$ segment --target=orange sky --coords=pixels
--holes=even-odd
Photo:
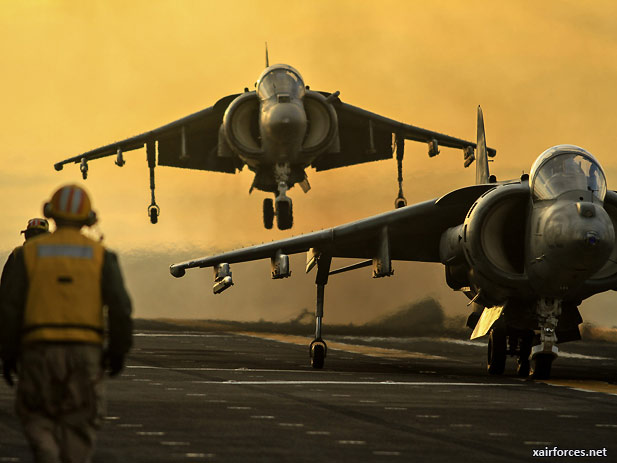
[[[617,120],[617,3],[610,1],[562,1],[493,3],[473,1],[254,1],[90,1],[0,0],[0,25],[2,150],[0,168],[0,199],[5,218],[0,223],[0,249],[7,251],[21,242],[18,233],[28,218],[40,214],[40,205],[60,183],[81,180],[77,166],[67,166],[63,172],[55,173],[52,163],[104,144],[146,131],[213,104],[221,97],[251,87],[264,66],[263,42],[268,41],[271,62],[284,62],[296,67],[313,90],[340,91],[342,101],[412,124],[471,140],[475,138],[475,108],[480,103],[484,110],[488,143],[499,151],[491,170],[500,178],[518,177],[546,147],[567,142],[585,147],[602,162],[612,189],[617,178],[617,158],[614,154]],[[108,244],[121,253],[134,255],[155,250],[174,260],[288,236],[289,232],[265,231],[261,225],[261,193],[247,194],[253,176],[246,170],[237,176],[157,168],[157,198],[162,210],[159,225],[151,226],[145,214],[150,195],[144,150],[126,154],[127,165],[119,170],[110,159],[91,163],[87,183]],[[210,294],[210,270],[180,282],[166,276],[166,264],[127,274],[139,316],[177,316],[281,319],[313,304],[312,277],[302,279],[300,264],[294,271],[297,283],[269,281],[267,262],[262,272],[249,270],[251,285],[238,285],[220,298]],[[320,173],[308,172],[313,189],[307,196],[295,187],[291,192],[295,215],[294,234],[327,227],[390,209],[396,194],[396,166],[393,160]],[[398,264],[399,272],[386,282],[370,281],[368,271],[343,277],[347,283],[329,285],[331,303],[338,308],[329,320],[340,322],[365,321],[376,314],[391,311],[408,300],[428,295],[438,296],[449,312],[465,311],[465,297],[447,291],[440,266]],[[428,159],[425,146],[408,144],[404,172],[405,191],[410,201],[425,200],[474,181],[474,171],[462,167],[462,152],[446,149],[436,159]],[[612,293],[588,301],[582,315],[604,324],[617,325]],[[267,300],[273,290],[284,294],[301,283],[307,288],[302,300],[292,304]],[[348,289],[360,285],[370,288],[370,303],[349,299]],[[149,289],[149,270],[156,274],[157,287]],[[342,307],[353,305],[353,314]],[[247,272],[237,265],[233,272]]]

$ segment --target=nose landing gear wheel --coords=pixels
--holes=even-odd
[[[310,350],[311,366],[315,369],[319,369],[323,368],[326,355],[327,349],[326,343],[322,340],[314,340],[310,345]]]
[[[293,222],[293,210],[291,201],[281,201],[276,201],[276,207],[277,225],[280,230],[284,230],[292,228]]]
[[[487,365],[488,373],[494,375],[502,375],[505,369],[506,355],[506,331],[504,326],[501,326],[498,320],[491,329],[489,335]]]
[[[274,214],[273,201],[271,198],[265,198],[263,201],[263,221],[265,229],[272,229],[273,227]]]
[[[402,196],[398,196],[395,201],[394,206],[395,204],[395,209],[401,208],[407,206],[407,202],[406,198]]]

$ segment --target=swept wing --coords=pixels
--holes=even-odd
[[[417,141],[429,144],[429,155],[433,156],[438,154],[439,146],[471,150],[476,148],[476,143],[454,137],[400,122],[343,102],[337,97],[331,101],[337,113],[340,144],[340,151],[336,153],[326,152],[313,161],[312,166],[318,171],[392,158],[393,154],[392,139]],[[487,151],[490,158],[496,155],[495,149],[489,148]],[[323,95],[332,99],[333,95],[322,93]]]
[[[150,131],[119,141],[98,148],[61,161],[54,165],[56,170],[61,170],[65,164],[76,163],[81,163],[113,155],[118,156],[118,162],[123,163],[122,153],[142,148],[149,143],[158,142],[158,165],[230,173],[234,173],[236,169],[242,167],[242,161],[236,157],[217,157],[218,133],[226,108],[238,95],[228,95],[221,99],[213,106],[202,110]]]
[[[439,244],[442,233],[450,227],[460,224],[474,201],[483,193],[495,187],[493,185],[474,185],[450,193],[442,198],[430,200],[410,206],[390,211],[371,217],[335,227],[255,246],[240,249],[171,265],[170,272],[177,277],[184,275],[186,269],[212,267],[222,263],[232,264],[274,257],[278,254],[294,254],[307,251],[312,248],[330,257],[341,257],[365,259],[373,259],[379,251],[383,237],[383,229],[387,230],[390,259],[397,260],[439,262]]]

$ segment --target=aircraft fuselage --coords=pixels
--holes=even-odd
[[[573,198],[561,198],[556,200],[533,205],[530,216],[527,249],[527,271],[530,283],[535,292],[545,297],[563,298],[578,290],[583,284],[604,266],[613,249],[615,234],[610,218],[598,199],[595,203],[591,201],[592,194],[587,191],[573,191]]]

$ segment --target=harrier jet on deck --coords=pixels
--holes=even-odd
[[[147,161],[150,173],[151,203],[147,211],[152,223],[157,223],[160,210],[155,200],[154,168],[158,165],[228,173],[232,174],[246,166],[256,174],[250,190],[257,189],[274,194],[274,203],[270,197],[263,201],[263,221],[266,228],[272,228],[275,215],[279,229],[290,229],[293,223],[292,201],[285,193],[297,183],[306,193],[310,188],[305,169],[311,167],[319,171],[390,158],[397,152],[399,193],[395,203],[396,208],[406,205],[402,189],[402,165],[405,139],[427,143],[429,157],[439,154],[439,145],[463,149],[466,168],[474,159],[475,143],[398,122],[342,102],[338,91],[333,93],[311,91],[294,67],[282,64],[267,66],[258,79],[255,90],[224,97],[210,107],[148,132],[86,152],[55,164],[55,170],[61,170],[67,163],[79,163],[84,180],[88,174],[88,161],[114,155],[118,166],[125,165],[123,153],[146,146]],[[494,156],[495,150],[489,150],[489,155]]]
[[[445,280],[452,289],[463,292],[476,308],[468,320],[474,338],[489,333],[488,354],[488,371],[492,374],[503,374],[507,354],[518,356],[518,375],[529,376],[531,366],[535,378],[549,377],[552,363],[559,353],[556,343],[580,339],[578,326],[582,321],[577,307],[583,299],[604,291],[617,289],[617,247],[614,242],[617,223],[617,192],[607,191],[604,172],[596,159],[584,149],[570,145],[559,145],[547,150],[537,158],[529,174],[516,181],[498,182],[489,174],[482,115],[479,108],[476,184],[453,191],[441,197],[329,229],[173,265],[170,269],[173,276],[181,277],[187,269],[198,267],[214,267],[214,292],[219,293],[233,284],[230,269],[232,263],[271,258],[272,278],[284,278],[290,275],[288,255],[308,251],[306,272],[317,266],[316,336],[310,347],[312,366],[322,368],[327,347],[321,336],[325,285],[330,275],[372,265],[374,278],[393,275],[392,260],[439,262],[445,264]],[[334,271],[329,268],[334,257],[369,259]]]

